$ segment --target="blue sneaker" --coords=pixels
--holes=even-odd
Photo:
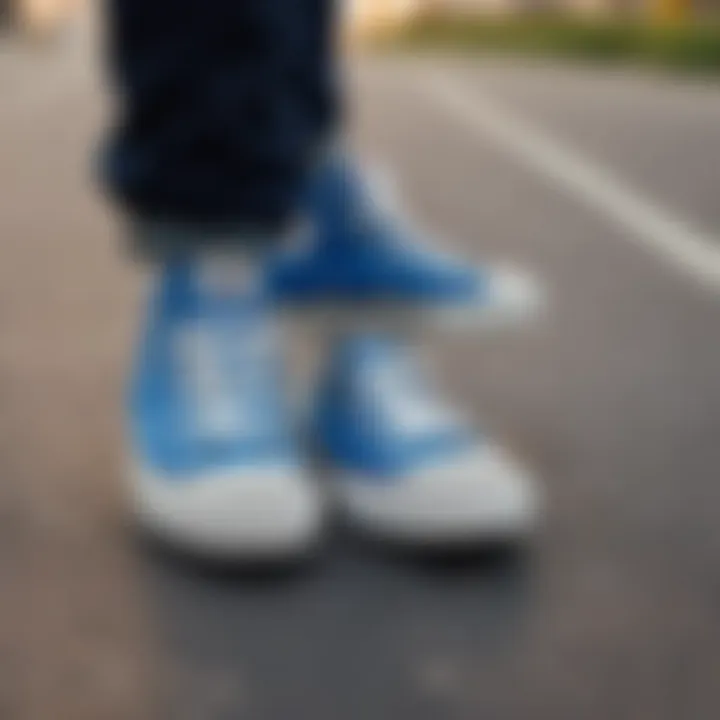
[[[162,271],[151,299],[132,383],[129,412],[129,435],[132,463],[132,480],[141,521],[149,530],[172,544],[192,552],[230,558],[284,557],[310,548],[320,529],[320,502],[317,488],[306,479],[292,443],[287,410],[282,399],[282,376],[270,321],[259,291],[238,288],[244,273],[230,264],[177,262]]]
[[[371,188],[348,161],[340,159],[328,164],[317,180],[310,194],[310,222],[306,238],[280,254],[271,265],[269,274],[271,287],[281,304],[296,307],[380,304],[403,309],[411,308],[440,313],[444,319],[466,319],[480,325],[504,324],[526,318],[537,310],[540,298],[537,287],[527,275],[507,268],[473,267],[422,243],[418,233],[401,224],[389,206],[390,189]]]
[[[338,476],[336,486],[341,506],[356,526],[386,539],[418,543],[459,543],[494,540],[515,540],[532,530],[538,515],[538,500],[532,479],[502,449],[486,440],[479,440],[464,421],[445,408],[427,386],[418,367],[399,344],[379,336],[356,337],[345,341],[335,354],[319,396],[314,423],[320,450]]]

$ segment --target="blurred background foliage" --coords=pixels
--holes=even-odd
[[[355,33],[374,46],[512,53],[539,56],[553,56],[581,60],[628,62],[695,71],[720,72],[720,0],[493,0],[355,0],[352,9],[352,23]]]
[[[397,48],[454,50],[548,56],[588,61],[622,62],[685,70],[720,73],[720,0],[338,0],[345,4],[350,40],[366,45]],[[89,4],[89,0],[0,0],[0,25],[37,39],[55,36],[80,14],[80,9]]]

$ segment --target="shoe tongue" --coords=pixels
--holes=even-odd
[[[263,275],[258,263],[251,257],[238,253],[218,253],[196,258],[184,258],[168,264],[157,287],[155,301],[160,308],[164,308],[177,318],[200,319],[207,317],[241,316],[247,312],[256,312],[267,302]]]
[[[191,277],[193,288],[198,298],[213,301],[224,302],[231,302],[256,298],[262,295],[262,275],[258,268],[257,262],[239,253],[237,254],[213,254],[198,260]]]
[[[408,438],[458,432],[464,424],[458,414],[441,402],[429,381],[419,359],[400,343],[376,338],[369,341],[366,351],[366,360],[361,381],[365,383],[373,398],[373,402],[387,428],[395,434]]]

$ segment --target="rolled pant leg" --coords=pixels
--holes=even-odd
[[[119,99],[117,117],[104,154],[104,176],[111,191],[132,216],[144,222],[178,224],[204,230],[188,234],[210,243],[214,237],[225,243],[237,236],[273,236],[285,226],[296,208],[306,176],[321,145],[336,125],[338,113],[337,71],[333,47],[333,0],[108,0],[108,36],[112,71]]]

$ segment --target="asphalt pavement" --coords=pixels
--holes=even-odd
[[[709,82],[608,70],[485,60],[395,57],[354,61],[354,133],[362,152],[392,169],[416,221],[433,229],[441,242],[476,261],[501,260],[521,264],[541,277],[549,291],[550,311],[538,325],[513,335],[428,338],[449,388],[481,425],[516,448],[546,489],[548,513],[543,528],[526,552],[435,563],[389,554],[338,531],[313,567],[281,577],[252,577],[200,572],[143,546],[128,523],[123,492],[122,393],[143,275],[120,251],[118,223],[93,186],[88,156],[108,114],[97,65],[85,43],[31,51],[15,45],[0,46],[0,612],[0,717],[10,720],[198,719],[419,720],[706,720],[720,714],[720,202],[720,87]]]

